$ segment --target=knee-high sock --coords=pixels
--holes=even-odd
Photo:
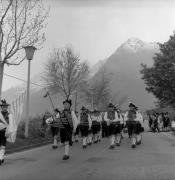
[[[57,136],[54,136],[54,141],[53,145],[57,146],[58,142],[57,141]]]
[[[0,149],[0,160],[4,159],[5,151],[5,146],[1,146]]]
[[[116,138],[116,142],[119,143],[121,142],[121,134],[117,134]]]
[[[102,134],[101,130],[98,134],[98,140],[101,140]]]
[[[140,142],[142,137],[141,138],[141,134],[140,134],[136,136],[137,142]]]
[[[88,142],[91,143],[92,143],[92,135],[90,134],[88,138]]]
[[[77,140],[78,140],[78,135],[75,135],[74,139]]]
[[[65,155],[69,155],[69,143],[67,141],[65,144]]]
[[[94,134],[93,137],[93,142],[97,140],[97,134]]]
[[[131,139],[132,145],[135,145],[136,143],[136,137],[132,137]]]
[[[113,134],[110,139],[111,141],[111,145],[114,145],[115,141],[115,136]]]
[[[83,137],[83,146],[86,146],[87,144],[87,138],[85,137]]]
[[[0,160],[4,159],[3,158],[3,151],[1,147],[0,148]]]

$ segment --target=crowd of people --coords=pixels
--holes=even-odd
[[[50,114],[48,111],[44,116],[43,121],[43,127],[49,127],[52,133],[53,139],[53,149],[58,149],[58,143],[61,142],[64,147],[64,151],[63,160],[68,160],[70,157],[70,146],[72,146],[73,142],[80,142],[83,149],[85,149],[93,144],[100,143],[104,137],[109,139],[109,149],[113,149],[121,145],[122,140],[125,136],[124,133],[127,133],[131,141],[131,147],[135,148],[142,143],[142,137],[141,133],[144,131],[143,124],[143,118],[141,114],[135,104],[129,102],[129,111],[124,112],[117,106],[110,103],[107,105],[106,112],[103,112],[96,109],[92,111],[83,106],[81,107],[80,113],[72,111],[72,101],[68,99],[63,102],[63,110],[54,109],[54,114]],[[4,164],[4,160],[7,140],[12,132],[11,132],[13,124],[13,119],[12,115],[8,111],[9,104],[5,100],[1,100],[0,107],[1,108],[0,115],[0,165]]]
[[[160,113],[154,112],[149,114],[148,115],[148,122],[150,130],[150,131],[155,132],[160,132],[164,131],[165,132],[170,131],[172,126],[172,121],[174,121],[170,119],[169,114],[168,112],[163,113],[165,112]]]

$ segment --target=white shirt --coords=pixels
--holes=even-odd
[[[110,121],[114,122],[118,122],[123,123],[123,118],[119,118],[117,112],[115,112],[115,119],[113,120],[108,119],[108,112],[105,112],[104,119],[106,122],[112,122]]]
[[[74,111],[71,111],[72,120],[73,124],[74,131],[75,131],[78,125],[79,124],[78,119]],[[53,117],[51,117],[47,119],[46,122],[47,124],[51,124],[54,120]],[[56,118],[59,118],[60,116],[60,115],[58,112],[56,115]]]
[[[141,113],[137,111],[136,114],[136,121],[139,121],[143,126],[143,119],[144,121],[142,114]]]

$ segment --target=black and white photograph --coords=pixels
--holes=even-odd
[[[175,175],[175,0],[0,0],[0,180],[175,180]]]

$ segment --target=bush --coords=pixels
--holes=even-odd
[[[47,132],[47,127],[43,126],[42,117],[43,116],[37,116],[35,117],[31,117],[29,123],[29,138],[45,137],[48,137],[49,135],[48,130]],[[25,138],[24,134],[25,132],[25,121],[23,121],[25,120],[21,121],[18,127],[17,136],[17,138]]]

